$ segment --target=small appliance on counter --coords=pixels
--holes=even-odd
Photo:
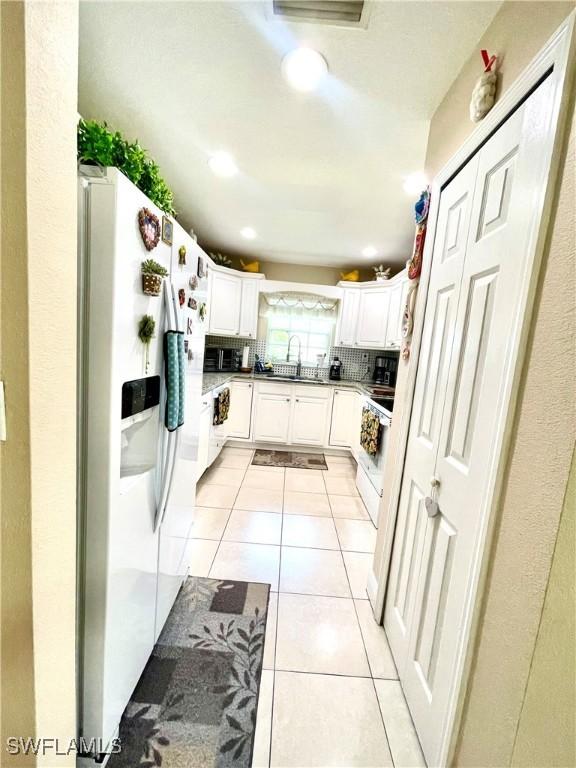
[[[398,365],[398,354],[389,356],[383,355],[376,356],[373,377],[373,383],[385,385],[394,388],[396,384],[397,371]]]
[[[226,372],[237,371],[240,366],[240,358],[241,354],[239,350],[230,348],[205,347],[203,372]]]
[[[341,379],[342,364],[338,357],[334,357],[334,358],[330,366],[329,375],[329,380],[340,381]]]

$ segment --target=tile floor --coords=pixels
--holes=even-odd
[[[260,766],[350,766],[413,768],[425,765],[383,629],[375,624],[365,589],[376,540],[376,531],[355,488],[355,462],[347,457],[327,457],[328,471],[251,466],[252,450],[231,447],[225,448],[198,486],[191,568],[192,575],[270,583],[272,588],[266,636],[253,765]]]

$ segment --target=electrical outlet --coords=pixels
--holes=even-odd
[[[364,363],[368,363],[369,359],[369,353],[367,352],[362,352],[361,355],[361,361]]]

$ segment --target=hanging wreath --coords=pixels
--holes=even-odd
[[[153,250],[158,244],[161,233],[161,227],[158,217],[147,208],[145,207],[138,212],[139,229],[145,246],[148,251]]]

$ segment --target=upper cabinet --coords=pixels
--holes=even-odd
[[[349,287],[343,287],[343,295],[336,341],[337,345],[381,350],[388,349],[398,349],[401,344],[401,324],[408,283],[405,270],[389,281],[364,283]]]
[[[211,265],[210,272],[209,325],[208,331],[211,335],[228,336],[235,336],[249,338],[256,338],[257,332],[259,291],[258,286],[258,280],[263,278],[263,275],[246,276],[242,273],[229,269]]]

